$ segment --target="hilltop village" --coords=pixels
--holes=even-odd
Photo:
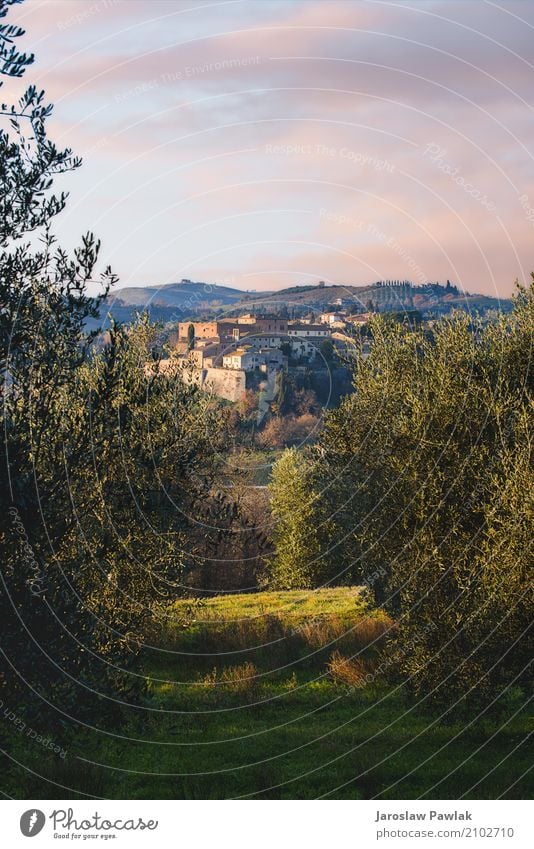
[[[247,312],[236,310],[234,315],[193,316],[172,325],[168,334],[165,357],[158,362],[160,371],[181,368],[185,380],[196,383],[203,389],[227,401],[238,402],[243,400],[248,389],[257,389],[259,380],[273,383],[278,372],[327,374],[358,337],[368,338],[365,329],[373,312],[390,313],[406,320],[423,320],[423,315],[418,309],[418,291],[407,281],[383,281],[375,284],[366,302],[348,289],[344,297],[333,298],[324,284],[287,290],[283,293],[285,297],[307,294],[317,295],[312,304],[301,304],[297,301],[249,303]],[[448,283],[446,287],[437,286],[438,295],[458,295],[457,289]]]
[[[322,313],[317,319],[306,318],[291,320],[271,314],[244,314],[236,317],[204,321],[180,322],[168,340],[169,356],[159,362],[159,370],[181,368],[185,379],[194,382],[224,399],[235,402],[242,400],[247,389],[251,387],[259,376],[270,382],[280,370],[326,370],[335,350],[341,350],[351,344],[351,328],[365,324],[370,314],[349,315],[344,311]]]
[[[242,402],[248,389],[257,390],[260,382],[272,383],[281,371],[294,376],[313,373],[319,381],[343,361],[343,355],[358,339],[363,342],[364,354],[369,351],[370,335],[366,327],[373,313],[388,314],[398,320],[422,324],[430,328],[436,316],[455,307],[461,298],[457,286],[434,284],[416,287],[408,281],[387,281],[376,282],[365,291],[365,299],[360,290],[347,288],[339,298],[340,288],[325,285],[296,287],[277,293],[269,298],[250,299],[245,307],[229,305],[230,314],[220,307],[205,305],[203,315],[199,303],[193,312],[167,325],[166,355],[157,365],[160,372],[181,368],[184,379],[221,398],[233,402]],[[187,280],[179,285],[187,288],[196,285]]]

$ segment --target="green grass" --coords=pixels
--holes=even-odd
[[[364,612],[365,604],[360,587],[337,587],[328,589],[267,592],[216,596],[205,600],[199,605],[193,608],[190,600],[179,600],[172,608],[178,618],[188,615],[193,610],[196,619],[203,622],[208,620],[231,621],[274,615],[292,622],[298,622],[315,616],[335,616],[350,617]]]
[[[356,656],[371,672],[392,624],[381,612],[368,611],[358,587],[310,592],[264,593],[213,598],[196,608],[186,601],[175,604],[160,640],[160,650],[144,650],[138,669],[150,679],[142,710],[128,709],[122,726],[109,735],[80,729],[72,737],[66,762],[33,748],[20,759],[33,770],[84,794],[115,798],[379,798],[383,799],[438,798],[528,798],[534,789],[528,775],[530,760],[525,742],[533,723],[522,706],[522,693],[514,692],[490,715],[440,718],[407,699],[404,692],[377,678],[365,686],[349,687],[331,676],[327,667],[333,650]],[[73,794],[11,766],[7,772],[7,793],[30,798],[60,798]]]

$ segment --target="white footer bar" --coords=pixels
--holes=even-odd
[[[230,801],[147,800],[10,801],[1,802],[0,812],[2,844],[7,847],[23,846],[44,847],[70,844],[125,847],[142,846],[164,849],[168,846],[201,849],[294,849],[318,849],[384,847],[419,849],[447,847],[505,846],[511,849],[522,849],[534,846],[531,804],[525,801],[475,801],[466,803],[450,801]]]

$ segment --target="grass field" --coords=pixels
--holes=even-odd
[[[263,593],[213,598],[203,603],[180,601],[173,606],[159,636],[158,648],[146,648],[139,660],[139,673],[149,678],[142,709],[125,708],[123,724],[110,734],[78,728],[68,744],[68,754],[64,761],[34,747],[14,752],[27,767],[66,787],[68,791],[14,766],[9,766],[6,784],[14,796],[60,798],[78,793],[111,798],[456,798],[528,798],[534,789],[528,772],[531,762],[526,741],[533,723],[522,706],[522,694],[515,692],[489,714],[442,718],[407,700],[402,687],[396,688],[373,674],[380,650],[387,653],[387,639],[394,625],[381,611],[369,611],[358,587],[308,592]]]

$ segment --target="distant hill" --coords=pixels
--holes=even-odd
[[[106,323],[106,315],[111,314],[116,321],[129,323],[138,312],[147,310],[154,321],[173,322],[195,317],[232,316],[243,312],[282,311],[297,316],[310,312],[318,312],[329,308],[342,307],[356,311],[371,309],[382,312],[416,308],[423,313],[444,314],[455,308],[482,313],[490,309],[509,309],[512,302],[484,295],[463,293],[447,281],[447,285],[432,283],[414,286],[407,281],[382,281],[362,286],[328,284],[294,286],[274,292],[249,292],[221,285],[183,280],[162,286],[124,287],[110,294],[102,310],[100,323]]]
[[[192,309],[211,304],[215,301],[220,301],[223,305],[243,299],[244,291],[225,286],[187,280],[182,280],[181,282],[168,284],[161,286],[129,287],[119,289],[110,296],[109,300],[110,304],[125,306],[139,306],[172,307],[182,309]]]
[[[133,320],[136,314],[142,311],[148,311],[153,321],[178,321],[188,316],[208,312],[228,306],[241,300],[246,294],[241,290],[215,284],[184,280],[180,282],[157,286],[124,287],[110,293],[101,311],[100,323],[106,323],[106,318],[109,313],[117,322],[127,323]],[[92,325],[96,326],[99,322],[94,321]]]
[[[382,281],[364,286],[338,285],[297,286],[270,293],[247,294],[246,298],[226,309],[226,314],[236,313],[243,310],[254,311],[271,309],[276,311],[283,307],[298,314],[308,311],[320,311],[338,306],[356,311],[371,309],[382,312],[409,309],[417,309],[424,313],[444,314],[454,309],[464,309],[471,312],[484,312],[490,309],[509,310],[512,302],[507,299],[499,299],[484,295],[461,292],[453,284],[430,283],[415,287],[407,281]]]

